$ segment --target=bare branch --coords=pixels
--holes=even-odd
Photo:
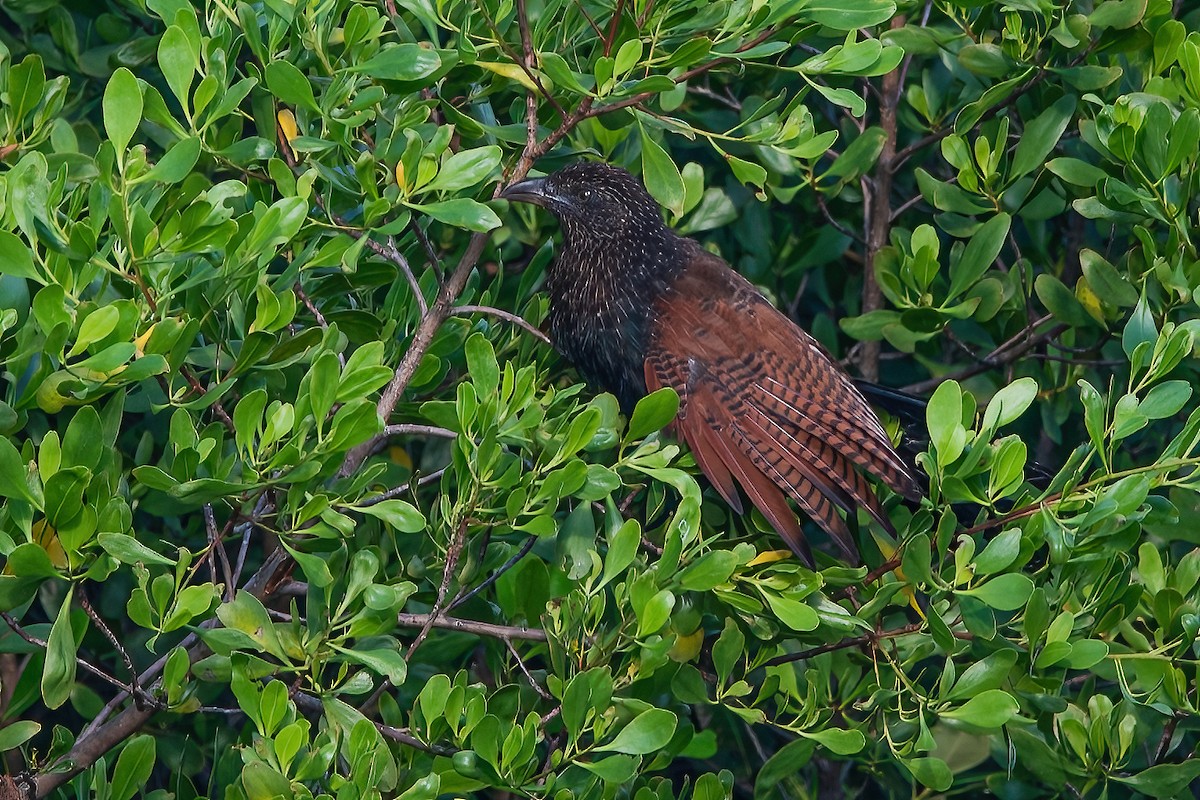
[[[423,614],[399,614],[397,622],[400,626],[422,628],[428,626],[433,628],[446,629],[504,640],[548,641],[544,630],[522,626],[506,626],[439,615]]]
[[[545,344],[550,345],[551,341],[547,335],[519,315],[486,305],[462,305],[456,307],[453,312],[456,315],[468,315],[474,313],[480,313],[490,315],[509,322],[520,327]]]
[[[500,577],[514,566],[530,552],[537,541],[537,536],[529,536],[520,549],[502,565],[477,586],[459,595],[448,605],[447,610],[452,610],[466,602],[496,582]]]
[[[388,436],[413,435],[452,439],[457,438],[458,433],[449,429],[437,426],[417,424],[397,424],[385,426],[383,435]]]

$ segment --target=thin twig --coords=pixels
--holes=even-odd
[[[359,502],[358,506],[368,506],[412,492],[414,488],[426,485],[440,479],[448,468],[444,467],[425,475],[417,476],[405,483],[385,491],[381,494]]]
[[[117,651],[130,678],[130,687],[135,701],[140,701],[143,697],[144,693],[138,683],[136,670],[129,654],[118,638],[98,614],[90,603],[83,585],[77,587],[77,597],[81,607],[96,626],[109,641]]]
[[[915,633],[923,627],[924,623],[914,622],[893,630],[870,633],[843,639],[837,642],[823,645],[798,652],[775,657],[765,662],[762,666],[771,667],[808,659],[827,653],[868,644],[874,645],[883,640],[894,638]]]
[[[81,657],[76,656],[74,660],[78,666],[109,684],[121,690],[131,696],[135,696],[136,690],[114,677],[109,675]],[[29,644],[44,650],[49,646],[47,642],[28,633],[15,618],[6,612],[0,612],[0,617],[14,633]],[[147,701],[146,705],[161,709],[163,706],[151,697],[144,694],[140,695]]]
[[[502,565],[477,586],[458,596],[448,605],[447,610],[451,610],[468,601],[493,584],[504,574],[511,569],[532,550],[537,541],[537,536],[529,536],[519,550]]]
[[[445,601],[453,575],[466,542],[468,525],[466,513],[461,520],[456,528],[446,552],[446,558],[442,573],[442,579],[439,586],[435,602],[426,622],[408,649],[405,655],[406,660],[411,660],[413,654],[427,637],[437,619],[442,613],[445,607]]]
[[[980,359],[978,363],[965,367],[953,372],[908,385],[901,390],[915,394],[921,394],[932,390],[946,380],[962,380],[990,370],[1008,365],[1024,355],[1034,348],[1056,337],[1066,329],[1065,325],[1057,325],[1037,335],[1033,335],[1034,330],[1052,319],[1048,314],[1031,323],[1011,338]]]
[[[418,304],[419,309],[422,315],[428,314],[428,305],[409,263],[397,247],[393,237],[388,237],[386,244],[382,244],[375,241],[365,232],[359,232],[351,228],[344,228],[349,233],[356,238],[364,238],[366,247],[397,266],[408,284]]]
[[[446,630],[469,633],[494,639],[523,639],[529,642],[546,642],[546,632],[537,627],[506,625],[494,625],[490,622],[481,622],[471,619],[459,619],[455,616],[447,616],[443,614],[396,614],[396,624],[405,627],[437,627]]]
[[[487,314],[509,322],[521,328],[545,344],[550,345],[551,341],[547,335],[519,315],[497,308],[484,305],[469,304],[456,307],[453,312],[456,315],[467,315],[475,313]]]
[[[451,439],[457,438],[458,433],[447,428],[432,425],[414,424],[396,424],[385,426],[383,436],[417,435]]]
[[[550,701],[554,701],[555,697],[543,687],[534,679],[527,666],[510,639],[507,638],[503,640],[510,653],[516,661],[520,670],[525,676],[535,691],[543,700]]]

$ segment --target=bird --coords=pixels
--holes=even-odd
[[[614,394],[627,414],[644,395],[667,386],[679,395],[679,411],[667,431],[686,442],[701,472],[734,512],[745,513],[738,486],[793,551],[809,568],[815,568],[812,550],[788,498],[833,539],[847,560],[861,560],[845,517],[860,507],[894,536],[895,530],[864,473],[873,475],[897,493],[915,502],[922,493],[913,471],[898,454],[873,408],[827,350],[718,256],[667,226],[660,207],[639,180],[625,169],[602,162],[576,162],[550,174],[518,181],[499,193],[501,198],[540,206],[558,218],[563,243],[546,272],[544,288],[550,298],[546,326],[554,348],[573,363],[586,380]]]

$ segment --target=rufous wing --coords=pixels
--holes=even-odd
[[[675,430],[691,449],[699,467],[733,509],[741,510],[735,481],[797,554],[811,565],[813,561],[799,522],[784,498],[792,498],[804,512],[828,532],[849,560],[858,560],[858,552],[843,515],[861,507],[890,531],[892,526],[861,470],[877,476],[907,498],[919,496],[917,483],[893,447],[873,410],[847,377],[815,340],[774,308],[761,294],[720,260],[697,247],[687,265],[658,304],[646,353],[645,374],[648,391],[670,385],[681,397]]]

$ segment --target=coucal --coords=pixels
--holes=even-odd
[[[743,512],[737,483],[799,557],[812,567],[812,554],[788,497],[829,534],[852,561],[860,557],[842,513],[862,507],[887,530],[895,531],[862,471],[877,476],[899,494],[914,500],[921,494],[911,470],[899,456],[869,403],[821,345],[773,306],[749,282],[693,240],[679,236],[664,223],[660,208],[638,180],[623,169],[600,163],[576,163],[543,178],[525,180],[507,188],[500,197],[540,205],[559,218],[563,247],[548,269],[545,286],[550,298],[548,330],[556,348],[576,365],[586,378],[614,393],[627,413],[647,392],[670,386],[681,400],[673,431],[686,442],[704,474],[733,510]]]

